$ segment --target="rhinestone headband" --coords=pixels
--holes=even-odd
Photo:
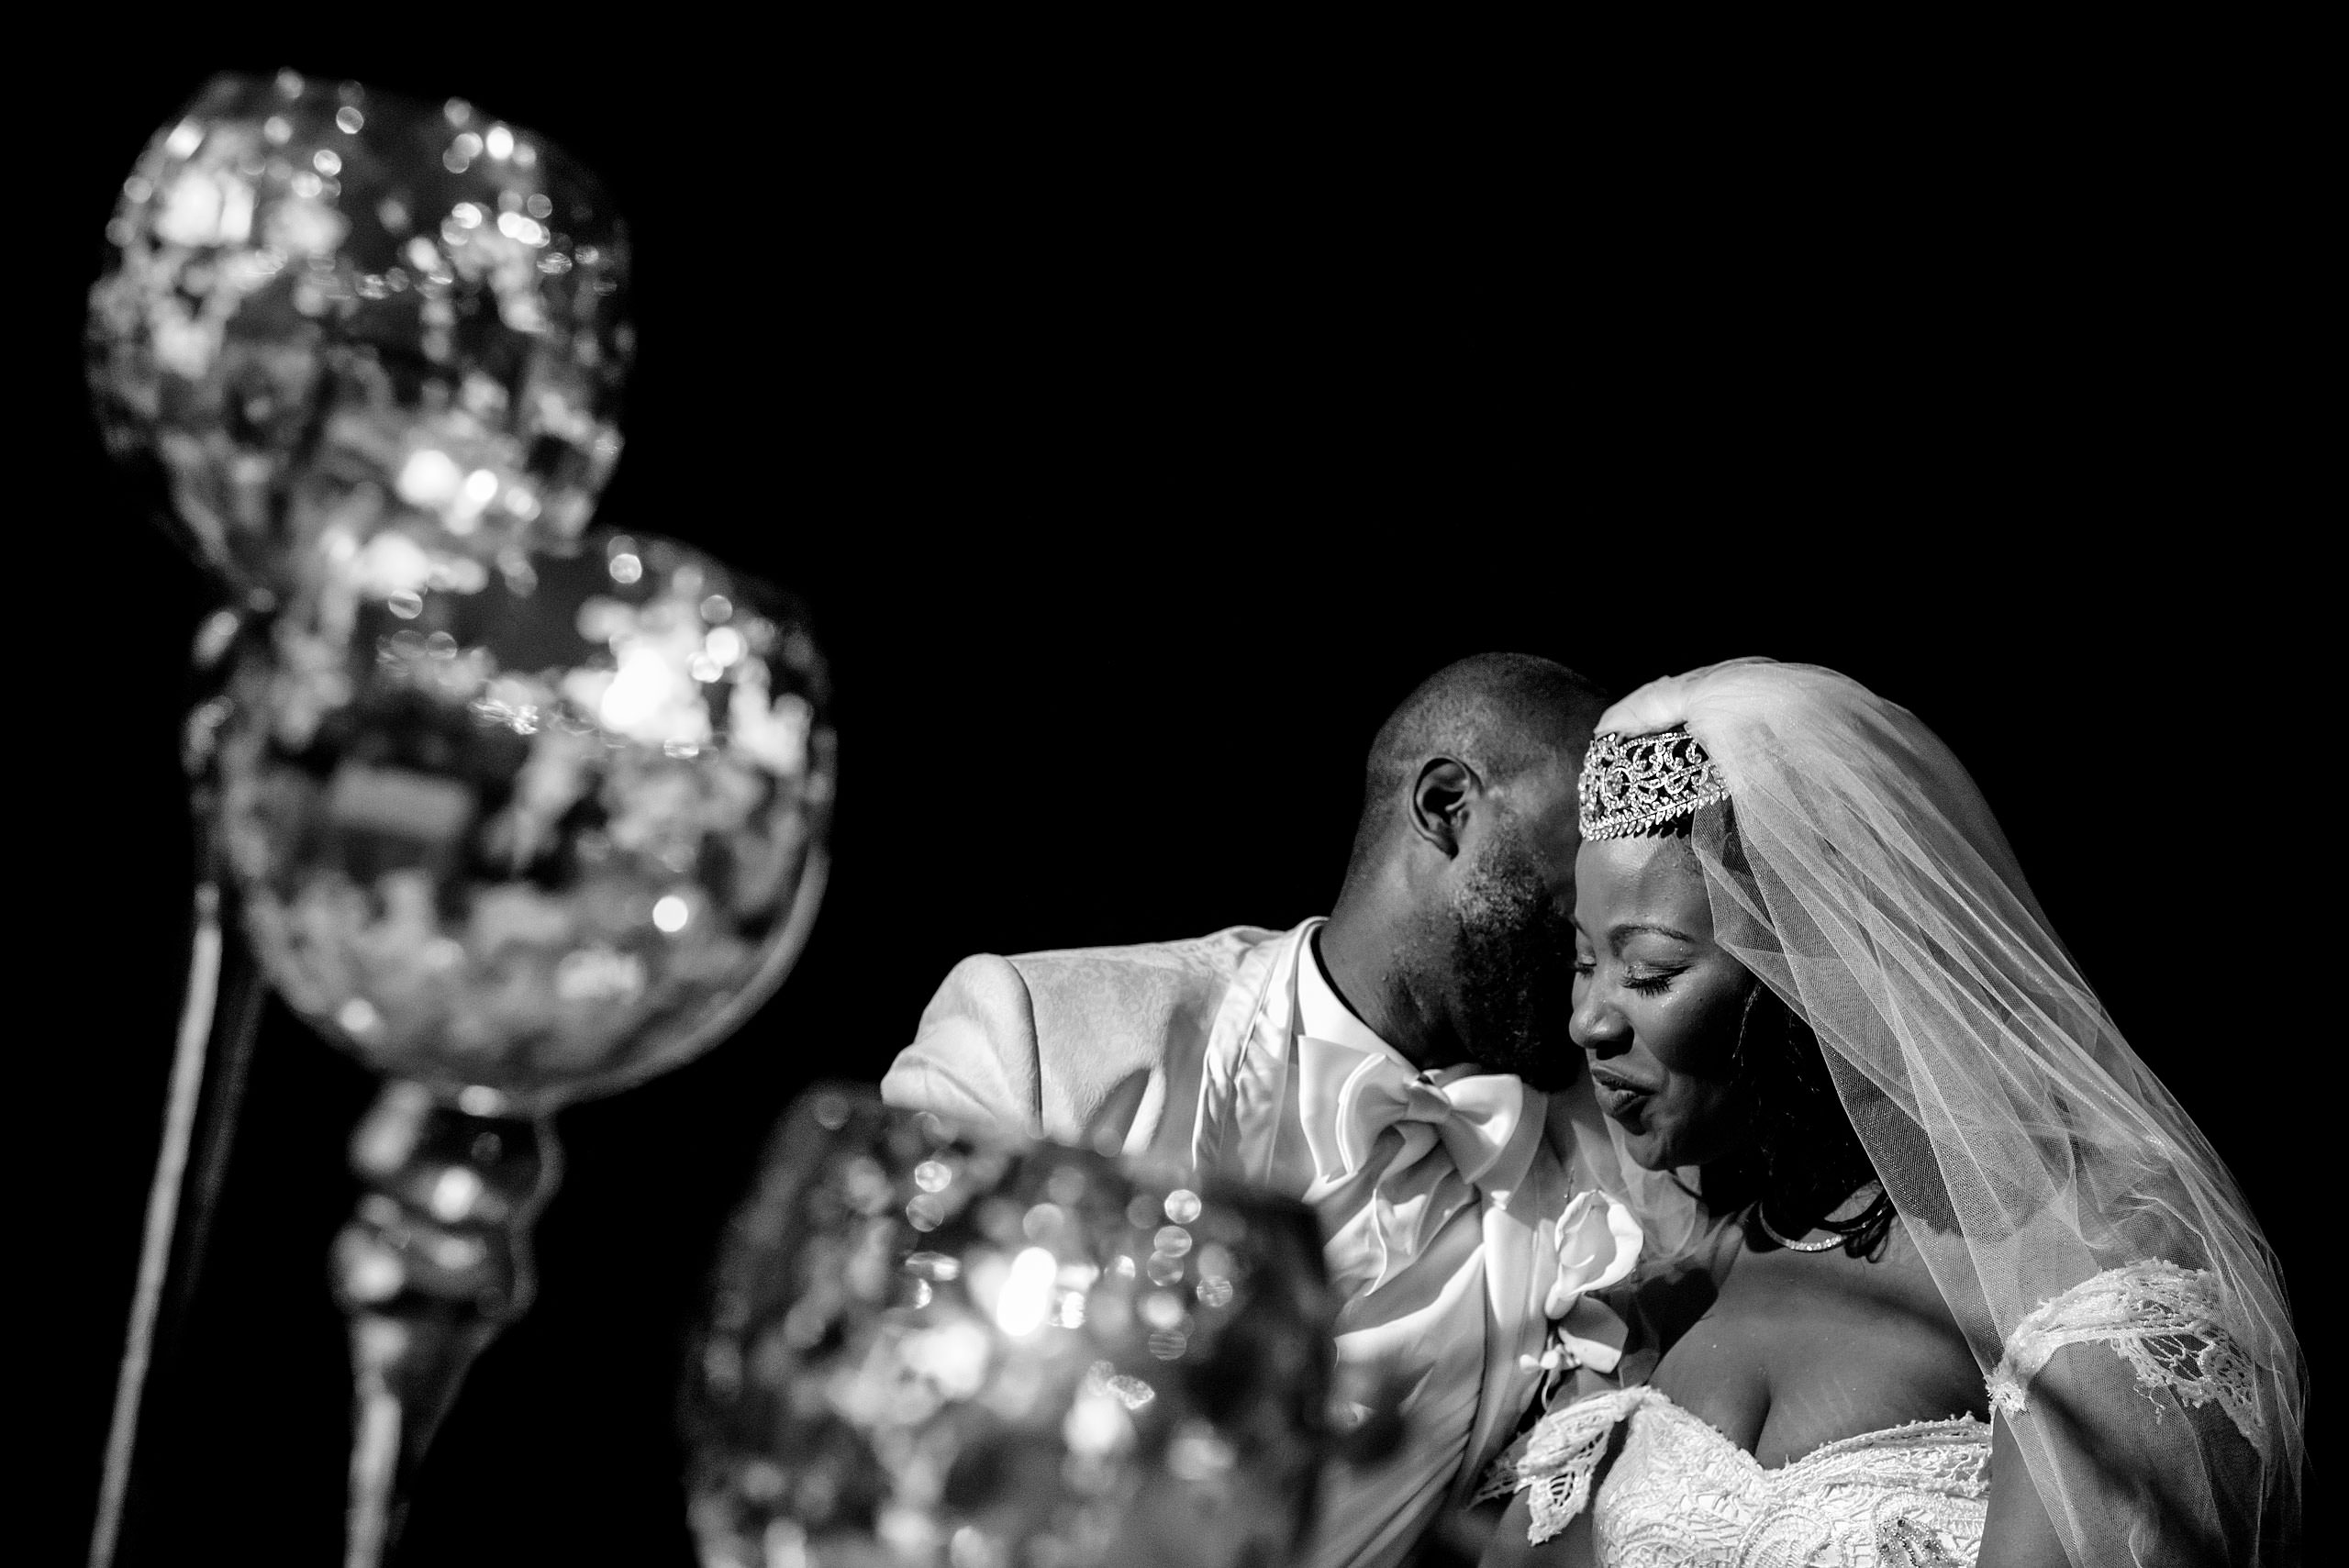
[[[1698,740],[1682,727],[1633,738],[1610,733],[1596,736],[1588,750],[1579,781],[1580,829],[1585,839],[1600,840],[1634,836],[1701,807],[1729,798],[1728,783]]]

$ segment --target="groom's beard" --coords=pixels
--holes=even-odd
[[[1569,1086],[1581,1072],[1582,1057],[1566,1032],[1572,1006],[1574,933],[1571,917],[1556,907],[1522,840],[1506,830],[1455,893],[1451,910],[1453,972],[1458,984],[1464,1050],[1471,1062],[1490,1071],[1515,1074],[1535,1088],[1555,1091]]]

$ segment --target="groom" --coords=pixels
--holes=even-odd
[[[949,974],[881,1087],[890,1103],[1244,1179],[1304,1199],[1321,1218],[1330,1274],[1343,1305],[1338,1322],[1341,1359],[1381,1364],[1407,1390],[1405,1446],[1375,1467],[1333,1468],[1308,1560],[1319,1568],[1382,1568],[1401,1562],[1447,1502],[1462,1503],[1531,1398],[1558,1254],[1553,1226],[1570,1197],[1598,1184],[1610,1147],[1565,1029],[1571,1000],[1577,773],[1605,695],[1564,665],[1521,654],[1483,654],[1443,668],[1411,694],[1380,728],[1369,757],[1363,814],[1333,912],[1283,933],[1241,926],[1189,941],[966,959]],[[1586,1366],[1609,1368],[1620,1340],[1584,1347]]]

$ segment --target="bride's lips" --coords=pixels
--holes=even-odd
[[[1627,1117],[1654,1093],[1653,1088],[1631,1079],[1594,1065],[1590,1070],[1593,1085],[1602,1111],[1620,1121]]]

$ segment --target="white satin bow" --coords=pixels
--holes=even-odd
[[[1419,1074],[1397,1059],[1309,1036],[1299,1036],[1299,1115],[1320,1193],[1364,1175],[1379,1137],[1390,1128],[1399,1130],[1402,1141],[1375,1177],[1370,1202],[1364,1207],[1366,1290],[1375,1289],[1410,1261],[1462,1207],[1475,1201],[1476,1190],[1507,1192],[1522,1177],[1541,1133],[1540,1096],[1514,1075],[1482,1073],[1465,1068]]]

